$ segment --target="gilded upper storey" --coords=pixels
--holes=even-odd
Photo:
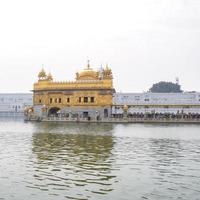
[[[53,81],[53,77],[49,72],[48,76],[44,69],[41,70],[38,75],[38,80],[34,85],[33,91],[56,90],[63,90],[92,89],[112,89],[113,87],[113,81],[112,70],[107,66],[104,68],[101,67],[100,70],[95,70],[91,68],[89,61],[86,67],[86,68],[81,71],[76,73],[76,77],[74,81],[65,81],[59,82]]]

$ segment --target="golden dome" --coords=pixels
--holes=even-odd
[[[98,80],[99,78],[99,72],[93,70],[90,66],[89,62],[88,60],[87,68],[86,68],[82,71],[76,74],[76,80]]]
[[[39,73],[38,76],[39,79],[45,79],[46,77],[46,73],[43,68]]]

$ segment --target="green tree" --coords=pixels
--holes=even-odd
[[[184,91],[181,90],[181,86],[179,84],[170,82],[160,81],[162,82],[159,82],[155,84],[153,84],[153,85],[149,90],[150,92],[155,93],[180,93]]]

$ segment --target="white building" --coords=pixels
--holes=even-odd
[[[128,106],[128,114],[139,113],[175,113],[173,114],[182,113],[199,113],[200,115],[200,93],[192,92],[186,92],[184,93],[115,93],[113,96],[113,101],[112,114],[122,114],[123,112],[123,108],[125,105]]]
[[[25,107],[27,107],[32,105],[32,94],[30,93],[0,93],[0,115],[2,116],[11,114],[11,115],[15,113],[23,114]]]
[[[123,114],[124,110],[123,111],[124,106],[128,106],[128,114],[141,113],[175,113],[173,114],[182,113],[196,113],[200,114],[200,93],[192,92],[186,92],[184,93],[116,93],[113,95],[113,99],[112,114]],[[0,93],[0,116],[19,115],[23,115],[24,109],[28,107],[32,106],[32,98],[33,98],[31,93]]]

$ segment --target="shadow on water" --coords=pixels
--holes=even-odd
[[[66,198],[73,199],[89,199],[91,196],[98,195],[102,196],[113,190],[113,185],[115,181],[115,175],[112,174],[112,164],[114,160],[112,157],[112,151],[114,144],[112,136],[113,124],[83,124],[45,123],[35,124],[35,131],[32,137],[32,151],[35,156],[34,167],[35,171],[34,175],[35,181],[31,187],[37,187],[41,190],[45,189],[45,190],[53,192],[54,195],[65,195]]]

